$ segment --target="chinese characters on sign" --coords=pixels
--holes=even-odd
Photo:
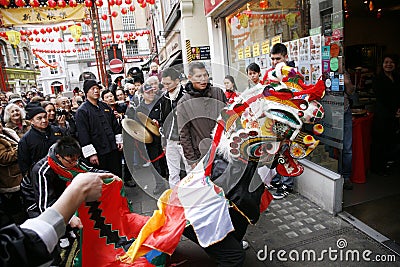
[[[211,59],[210,52],[210,46],[203,46],[199,47],[193,47],[191,48],[192,60],[207,60]]]

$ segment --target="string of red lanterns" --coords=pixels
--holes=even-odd
[[[69,0],[68,3],[64,0],[47,0],[47,6],[51,8],[57,8],[55,7],[64,8],[68,6],[71,7],[76,7],[78,4],[76,0]],[[23,0],[15,0],[15,5],[18,7],[31,7],[36,8],[42,6],[39,0],[31,0],[27,1]],[[84,0],[84,5],[89,8],[94,4],[98,7],[102,7],[104,3],[103,4],[103,0]],[[136,0],[140,7],[145,8],[147,4],[154,5],[156,0]],[[111,6],[115,5],[120,6],[123,4],[123,0],[108,0],[109,5]],[[132,4],[133,0],[125,0],[125,5],[130,5],[129,10],[133,12],[135,10],[135,6]],[[0,5],[5,7],[9,7],[12,1],[8,0],[0,0]]]

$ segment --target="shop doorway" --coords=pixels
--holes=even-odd
[[[373,115],[376,110],[376,101],[377,95],[374,89],[373,80],[382,66],[383,56],[390,53],[400,55],[399,39],[400,31],[399,27],[392,27],[397,23],[400,12],[400,2],[396,0],[371,0],[365,1],[347,0],[345,7],[346,14],[345,25],[345,35],[344,39],[345,45],[346,65],[352,73],[353,81],[357,86],[358,97],[354,99],[355,103],[353,121],[353,162],[353,173],[354,189],[350,191],[344,191],[343,198],[343,210],[389,239],[396,247],[400,248],[400,202],[400,157],[394,153],[387,164],[388,168],[386,173],[374,173],[370,168],[371,162],[377,155],[370,155],[371,134]],[[395,140],[386,151],[395,148],[396,144]]]

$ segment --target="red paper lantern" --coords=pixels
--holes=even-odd
[[[62,38],[58,38],[58,42],[61,42],[59,43],[63,42],[63,39]]]
[[[116,18],[118,15],[117,11],[113,11],[111,15],[112,15],[112,17]]]
[[[100,17],[104,20],[107,20],[108,16],[105,14],[104,14]]]
[[[27,30],[26,33],[27,36],[29,36],[33,33],[29,30]]]
[[[129,8],[130,11],[133,12],[135,11],[135,6],[133,5],[132,4]]]
[[[26,4],[27,3],[23,0],[16,0],[15,3],[18,7],[24,7]]]
[[[102,36],[101,38],[104,42],[107,38],[106,36]]]
[[[87,38],[86,37],[82,37],[82,41],[85,42],[87,41]]]
[[[51,42],[54,42],[54,38],[49,38],[50,43]]]
[[[152,5],[155,4],[155,0],[149,0],[148,3]]]
[[[77,5],[77,4],[76,0],[69,0],[69,6],[72,7],[76,7]]]
[[[120,34],[116,34],[115,38],[116,37],[118,39],[121,37]]]
[[[3,5],[4,7],[8,7],[10,3],[10,0],[0,0],[0,5]]]
[[[84,4],[85,4],[86,7],[92,7],[92,1],[90,0],[85,0]]]
[[[77,49],[77,51],[79,54],[82,50],[81,49]]]
[[[71,36],[68,40],[69,42],[73,42],[74,40]]]
[[[28,39],[31,43],[34,39],[32,36],[29,36]]]
[[[26,31],[25,30],[21,30],[19,31],[21,35],[26,35]]]
[[[35,40],[36,42],[40,42],[40,38],[38,37],[36,37]]]
[[[29,3],[31,7],[39,7],[40,5],[39,1],[37,0],[30,0]]]
[[[53,29],[56,33],[57,32],[61,29],[57,26],[54,26]]]
[[[52,8],[55,8],[57,4],[58,3],[54,0],[49,0],[48,2],[48,6]]]
[[[127,11],[128,12],[126,8],[122,8],[121,11],[121,13],[125,15],[126,13],[127,15]]]
[[[143,8],[145,8],[147,6],[146,2],[143,2],[143,3],[139,5]]]
[[[109,5],[112,6],[115,4],[115,0],[109,0]]]
[[[34,29],[33,32],[34,35],[38,35],[39,33],[40,32],[36,29]]]
[[[128,33],[124,33],[123,35],[126,39],[128,37]]]
[[[52,28],[51,27],[47,27],[46,30],[46,32],[51,33],[52,32]]]
[[[132,0],[125,0],[125,3],[128,5],[132,4]]]
[[[117,6],[123,5],[121,4],[123,3],[122,0],[116,0],[115,3]]]
[[[21,36],[20,39],[20,40],[24,42],[28,39],[24,36]]]
[[[40,33],[45,34],[46,32],[47,31],[43,28],[41,28],[40,31]]]
[[[80,42],[80,38],[78,38],[74,41],[79,42]]]
[[[60,29],[63,31],[64,31],[68,28],[64,25],[63,25],[59,27],[61,28]]]
[[[47,38],[43,37],[42,40],[42,42],[46,42],[47,40]]]
[[[96,4],[97,7],[99,7],[103,6],[103,1],[101,0],[96,0],[95,4]]]
[[[76,49],[74,49],[71,51],[75,53],[76,51]]]
[[[63,0],[58,0],[58,2],[57,3],[59,7],[64,8],[66,7],[66,2]]]
[[[138,3],[141,4],[146,0],[137,0]]]

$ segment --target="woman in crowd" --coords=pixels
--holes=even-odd
[[[373,87],[376,97],[376,103],[372,129],[371,165],[373,173],[374,172],[381,175],[388,175],[388,170],[387,166],[388,162],[394,159],[394,148],[397,141],[395,136],[396,128],[398,125],[398,119],[396,119],[396,114],[400,107],[400,77],[398,73],[398,55],[385,55],[383,58],[382,70],[374,80]]]
[[[6,127],[13,130],[17,133],[19,137],[22,137],[30,128],[30,122],[27,120],[25,120],[25,110],[18,106],[18,105],[12,103],[8,105],[7,105],[5,109],[4,116],[5,127]]]
[[[54,104],[48,101],[44,101],[40,104],[45,110],[47,113],[47,117],[50,125],[58,126],[64,131],[66,135],[69,135],[69,125],[67,121],[66,120],[66,115],[64,114],[57,114],[56,108]]]
[[[224,81],[225,89],[225,95],[227,99],[227,103],[230,104],[234,102],[234,98],[239,95],[238,94],[237,91],[237,87],[235,81],[233,77],[229,75],[226,75]]]

